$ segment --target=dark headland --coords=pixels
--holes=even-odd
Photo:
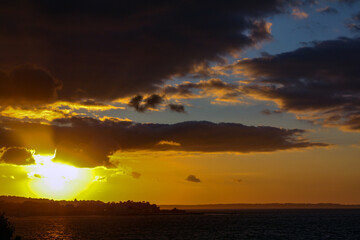
[[[89,216],[93,215],[108,216],[133,215],[162,215],[185,214],[185,210],[171,209],[161,210],[159,206],[146,202],[136,202],[132,201],[118,202],[111,202],[105,203],[101,201],[87,200],[74,200],[70,201],[32,198],[9,196],[0,196],[0,213],[3,212],[8,216]]]

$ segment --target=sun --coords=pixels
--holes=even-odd
[[[54,199],[72,199],[88,188],[92,181],[92,177],[91,170],[86,168],[80,168],[53,161],[56,155],[56,150],[53,155],[47,155],[33,154],[36,163],[27,167],[28,176],[31,180],[29,184],[30,189],[39,197],[44,197]]]

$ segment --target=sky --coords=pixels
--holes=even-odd
[[[170,1],[107,1],[89,0],[85,1],[11,0],[0,2],[0,182],[0,194],[39,198],[114,201],[148,201],[158,204],[260,203],[327,203],[360,204],[360,0],[314,0],[190,1],[186,0]]]

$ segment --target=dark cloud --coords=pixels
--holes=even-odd
[[[146,107],[149,108],[155,108],[155,107],[163,102],[163,98],[161,96],[154,94],[144,100],[145,102]]]
[[[163,97],[160,96],[156,94],[154,94],[148,97],[149,98],[144,99],[143,96],[139,95],[136,96],[131,99],[128,104],[129,106],[134,108],[136,111],[140,112],[144,112],[149,109],[154,109],[164,101]]]
[[[194,175],[190,175],[184,180],[192,182],[199,183],[202,181]]]
[[[136,111],[142,112],[146,109],[144,107],[140,107],[143,105],[141,105],[143,100],[143,97],[139,95],[136,96],[132,98],[131,99],[128,104],[131,107],[135,108]]]
[[[57,92],[61,87],[61,83],[51,76],[49,73],[42,69],[40,69],[30,65],[22,65],[24,66],[19,66],[9,72],[8,74],[4,72],[0,72],[0,105],[25,105],[40,104],[49,103],[55,100],[57,96]]]
[[[24,148],[20,148],[12,147],[10,148],[5,148],[1,149],[1,156],[0,160],[6,163],[20,165],[28,165],[36,163],[30,151]]]
[[[234,65],[235,70],[244,69],[246,76],[257,79],[243,88],[244,93],[255,95],[275,101],[280,105],[281,109],[306,114],[305,118],[321,124],[341,126],[351,130],[360,130],[360,70],[359,66],[360,58],[360,38],[351,39],[347,38],[318,42],[316,42],[311,46],[300,48],[294,51],[271,56],[240,61]]]
[[[234,182],[238,183],[242,183],[244,181],[241,179],[235,179]]]
[[[165,98],[161,96],[156,94],[153,94],[147,98],[144,99],[142,95],[138,95],[130,99],[128,106],[132,107],[137,111],[142,113],[150,109],[155,109],[164,102],[167,100]],[[185,109],[183,105],[179,104],[168,103],[167,106],[170,110],[175,112],[182,113],[186,113]]]
[[[317,12],[325,14],[337,14],[338,12],[338,10],[332,7],[328,6],[325,7],[316,9]]]
[[[186,113],[184,106],[180,104],[168,104],[170,110],[174,112],[182,113]]]
[[[85,167],[103,165],[110,166],[109,157],[116,151],[136,151],[140,150],[155,151],[164,151],[169,150],[195,152],[237,152],[241,153],[262,152],[269,152],[292,149],[327,146],[327,144],[310,142],[303,137],[304,131],[297,129],[287,129],[272,127],[256,126],[247,126],[235,123],[189,122],[185,122],[174,124],[145,124],[107,120],[103,121],[89,118],[70,118],[54,120],[51,125],[43,125],[32,123],[2,121],[2,124],[20,137],[28,136],[24,147],[41,151],[53,152],[56,147],[58,161],[67,161],[77,166]],[[174,142],[179,144],[158,144],[164,140]],[[50,135],[50,139],[39,139],[39,135],[41,136]],[[46,145],[49,141],[52,145]]]
[[[83,1],[64,0],[60,1],[34,0],[21,0],[9,1],[0,1],[0,25],[2,30],[0,34],[0,67],[14,66],[26,63],[31,63],[49,70],[56,78],[62,80],[63,87],[59,94],[60,99],[72,99],[91,98],[99,100],[106,100],[152,92],[166,80],[174,76],[184,75],[192,71],[196,65],[222,60],[223,56],[229,54],[270,38],[269,27],[264,18],[284,11],[292,0],[262,0],[244,1],[232,0],[226,1],[212,0],[186,1],[188,0],[170,1],[161,0],[155,1],[140,0],[136,1],[125,0],[121,1],[112,0],[106,1],[95,0]]]
[[[135,172],[133,171],[131,174],[132,177],[136,179],[139,179],[141,175],[141,173]]]

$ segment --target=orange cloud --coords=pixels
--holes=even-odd
[[[298,8],[293,8],[292,10],[292,14],[291,14],[294,18],[299,19],[304,19],[309,17],[309,16],[306,12],[302,11]]]
[[[181,146],[181,144],[177,142],[171,141],[162,140],[156,144],[161,145],[177,146]]]
[[[50,122],[56,119],[61,118],[65,118],[75,116],[84,115],[84,113],[77,112],[80,110],[86,110],[89,112],[99,112],[111,110],[115,110],[124,109],[124,107],[115,106],[106,104],[89,102],[71,102],[59,101],[53,103],[47,104],[28,106],[7,106],[0,109],[0,116],[17,119],[38,121],[41,122]],[[121,120],[126,120],[125,118]]]

